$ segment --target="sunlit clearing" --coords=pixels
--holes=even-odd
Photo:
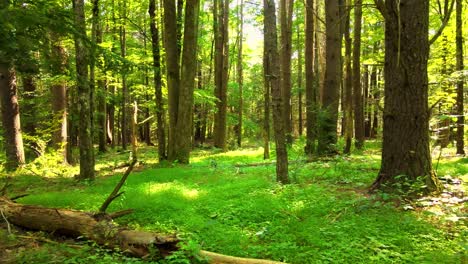
[[[177,183],[170,182],[172,183],[151,183],[147,188],[147,192],[150,194],[155,194],[163,192],[171,191],[176,193],[180,193],[184,198],[189,199],[197,199],[199,196],[200,192],[196,189],[191,189]]]

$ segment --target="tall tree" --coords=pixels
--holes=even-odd
[[[456,142],[457,154],[461,155],[465,155],[464,146],[464,124],[465,120],[464,115],[464,80],[461,76],[457,83],[457,88],[456,111],[457,117],[457,129]],[[461,72],[464,68],[463,45],[463,26],[462,19],[463,5],[462,0],[457,0],[456,3],[456,61],[456,70]]]
[[[128,108],[127,105],[128,98],[127,75],[127,70],[123,69],[121,74],[122,82],[122,99],[120,113],[121,111],[121,127],[120,125],[121,133],[121,138],[122,148],[125,150],[127,147],[129,135],[129,128],[127,124],[127,118],[128,120],[127,113]],[[127,49],[126,44],[127,40],[126,39],[126,35],[127,5],[127,1],[124,0],[120,16],[121,16],[121,21],[119,31],[121,55],[122,59],[126,57]]]
[[[305,68],[306,90],[306,140],[305,153],[310,156],[315,150],[316,130],[317,88],[316,82],[317,78],[317,73],[315,70],[315,60],[317,56],[315,43],[315,35],[314,0],[307,0],[305,9],[306,9],[305,41]]]
[[[225,150],[226,147],[226,141],[227,125],[226,121],[227,111],[227,89],[229,65],[228,58],[229,60],[229,41],[228,37],[229,21],[229,0],[216,0],[213,8],[215,23],[214,22],[215,28],[215,96],[217,97],[216,108],[217,111],[215,115],[214,126],[214,146]]]
[[[152,45],[153,62],[153,66],[154,78],[153,76],[156,102],[157,129],[158,149],[158,156],[160,161],[167,159],[166,146],[165,123],[165,113],[163,101],[162,90],[161,64],[160,45],[160,33],[156,21],[157,21],[155,0],[150,0],[149,5],[150,26]]]
[[[280,0],[280,33],[281,31],[280,40],[280,70],[282,94],[284,102],[284,120],[287,142],[292,143],[293,138],[292,136],[291,95],[292,84],[291,79],[291,66],[292,44],[292,26],[293,10],[294,0]]]
[[[172,0],[164,0],[164,15],[165,37],[164,42],[166,50],[167,73],[169,96],[169,120],[170,124],[169,133],[168,156],[168,161],[177,161],[181,163],[188,163],[189,159],[192,142],[191,138],[192,136],[192,114],[193,96],[197,63],[197,44],[199,0],[186,0],[185,13],[183,44],[181,67],[177,60],[177,46],[173,43],[177,43],[176,14],[175,2]]]
[[[289,183],[288,170],[288,156],[286,146],[286,140],[284,120],[284,104],[280,82],[279,70],[279,57],[277,43],[278,39],[277,34],[275,0],[264,0],[264,47],[266,58],[265,82],[268,82],[271,89],[272,104],[275,141],[276,145],[276,173],[277,181],[283,184]]]
[[[238,9],[238,17],[239,21],[238,26],[238,42],[237,65],[237,81],[239,89],[239,95],[238,118],[238,122],[236,126],[237,138],[237,143],[238,147],[241,147],[242,140],[243,112],[243,41],[244,33],[243,35],[244,19],[244,14],[243,10],[244,0],[240,0],[240,5]]]
[[[379,174],[371,189],[394,189],[397,183],[404,183],[408,185],[422,181],[427,187],[426,191],[440,191],[440,184],[432,168],[431,157],[429,146],[429,128],[428,83],[427,66],[429,54],[428,32],[429,28],[429,0],[414,1],[410,0],[394,0],[388,1],[376,0],[375,3],[385,19],[385,92],[383,120],[383,140],[382,161]]]
[[[1,104],[2,122],[4,133],[6,156],[5,168],[8,170],[13,170],[25,163],[24,149],[20,123],[20,113],[17,94],[16,77],[15,71],[12,65],[1,58],[0,63],[0,94]]]
[[[298,55],[297,60],[297,75],[298,97],[298,133],[301,137],[303,134],[303,54],[304,50],[302,44],[303,40],[304,41],[301,37],[301,33],[300,28],[298,23],[297,30],[297,44],[296,42]]]
[[[68,140],[67,108],[67,90],[66,83],[61,77],[51,85],[52,103],[51,101],[54,118],[59,121],[58,124],[59,124],[53,132],[52,139],[52,143],[55,148],[62,148],[64,157],[64,162],[72,162],[69,158],[66,144]],[[52,40],[51,55],[52,73],[58,75],[65,75],[67,68],[67,53],[59,37],[55,34],[51,35]]]
[[[263,157],[265,159],[270,159],[270,142],[271,132],[270,128],[271,102],[271,97],[270,99],[271,91],[270,83],[264,77],[264,83],[263,104],[264,102],[263,111],[263,129],[262,127],[263,145],[264,150]],[[269,67],[267,59],[268,55],[266,49],[264,49],[263,56],[263,73],[266,77],[269,71],[268,67]]]
[[[97,78],[97,86],[95,85],[96,73],[96,64],[97,54],[96,50],[98,45],[102,43],[102,27],[100,15],[100,0],[93,0],[92,2],[93,6],[92,11],[92,42],[93,44],[91,61],[90,68],[90,74],[91,78],[90,83],[94,85],[98,90],[94,89],[96,94],[95,98],[97,99],[97,107],[96,111],[97,119],[97,126],[99,150],[101,152],[105,152],[107,143],[107,121],[106,92],[106,85],[102,75]],[[93,109],[92,105],[90,109]],[[90,90],[93,91],[93,88]]]
[[[86,28],[85,19],[84,0],[73,0],[73,4],[76,32],[75,39],[77,86],[77,93],[79,104],[79,113],[80,117],[79,134],[80,166],[80,173],[78,178],[82,180],[87,179],[93,180],[95,176],[94,173],[94,151],[92,141],[91,120],[90,97],[90,86],[88,76],[88,67],[89,63],[88,54],[88,50],[86,46]]]
[[[340,27],[339,4],[339,0],[330,0],[325,2],[326,22],[326,57],[325,80],[322,99],[322,110],[320,115],[318,137],[318,153],[324,155],[332,154],[336,152],[337,134],[338,105],[339,101],[339,93],[341,69],[340,60],[341,48]]]
[[[353,100],[352,96],[353,82],[352,84],[353,78],[351,65],[352,63],[351,59],[352,47],[352,40],[350,34],[350,9],[346,8],[344,16],[344,33],[345,45],[344,68],[345,66],[344,75],[343,95],[344,115],[344,122],[343,126],[344,128],[345,144],[344,153],[349,154],[351,150],[353,131],[353,121],[352,106]],[[350,0],[346,0],[346,6],[350,6]]]
[[[362,149],[364,142],[365,137],[364,134],[364,123],[363,100],[361,82],[361,70],[360,66],[361,48],[361,33],[362,11],[362,0],[355,0],[354,11],[354,37],[353,60],[353,82],[354,104],[354,116],[355,138],[356,138],[355,145],[357,149]]]

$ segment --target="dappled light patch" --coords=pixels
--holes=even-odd
[[[200,193],[200,191],[196,189],[187,187],[177,183],[172,182],[168,183],[152,183],[148,184],[146,190],[149,195],[156,194],[163,192],[175,192],[179,193],[184,197],[188,199],[195,199],[199,197]]]

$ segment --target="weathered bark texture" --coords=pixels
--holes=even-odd
[[[275,141],[276,145],[276,157],[277,161],[276,166],[276,171],[277,181],[283,184],[289,183],[288,170],[288,156],[286,146],[286,139],[284,121],[284,104],[280,82],[279,56],[278,51],[277,41],[276,12],[274,0],[264,0],[264,45],[266,60],[265,82],[268,82],[271,89],[272,104]]]
[[[364,120],[363,103],[361,81],[361,67],[360,63],[361,51],[361,34],[362,12],[362,0],[355,0],[354,13],[354,36],[353,59],[353,76],[354,110],[355,143],[356,149],[362,149],[364,144],[365,137],[364,136]]]
[[[51,85],[51,93],[52,97],[51,101],[54,120],[58,120],[58,126],[54,127],[55,128],[52,135],[52,146],[57,149],[61,148],[64,156],[64,162],[70,162],[66,145],[68,140],[67,107],[67,91],[66,82],[60,78]],[[67,53],[61,42],[59,37],[52,34],[51,60],[52,68],[52,73],[58,75],[65,75],[67,68],[67,59],[68,61]]]
[[[291,66],[292,44],[292,21],[294,0],[280,0],[280,39],[280,71],[282,95],[284,103],[284,120],[286,137],[287,143],[292,143],[293,139],[292,131],[291,98],[291,91],[292,87],[291,76]]]
[[[197,65],[197,44],[199,0],[189,0],[186,2],[183,46],[181,65],[177,60],[178,56],[177,45],[177,36],[176,9],[174,1],[168,0],[164,0],[164,17],[165,35],[164,42],[166,50],[167,74],[167,78],[169,94],[169,121],[170,125],[169,132],[168,157],[168,161],[177,161],[180,163],[188,163],[192,142],[192,115],[193,95]]]
[[[76,238],[81,236],[94,241],[99,245],[112,249],[118,248],[134,256],[141,257],[148,256],[152,247],[157,248],[162,256],[166,256],[172,252],[178,249],[177,244],[179,241],[175,236],[171,236],[148,232],[131,230],[115,225],[108,215],[101,215],[101,217],[85,212],[73,210],[53,208],[46,208],[37,206],[17,204],[5,198],[0,198],[0,209],[10,223],[19,226],[30,229],[51,232]]]
[[[315,63],[317,55],[315,47],[315,33],[314,0],[307,0],[306,5],[305,46],[305,58],[306,100],[306,139],[305,154],[310,155],[315,151],[316,129],[317,92],[317,73],[315,70]]]
[[[94,151],[92,141],[91,120],[90,97],[90,87],[88,77],[88,51],[85,42],[86,31],[84,7],[84,0],[73,0],[73,6],[75,17],[75,25],[77,32],[75,39],[76,60],[77,82],[77,93],[79,104],[79,113],[80,117],[79,134],[80,164],[80,173],[78,178],[82,180],[87,179],[94,179]]]
[[[318,154],[325,155],[333,154],[337,152],[336,146],[337,140],[337,126],[340,82],[341,73],[340,60],[341,48],[340,27],[339,4],[339,0],[330,0],[325,2],[326,20],[326,57],[325,80],[322,101],[322,110],[320,114],[318,138]]]
[[[461,155],[465,155],[464,146],[464,124],[465,120],[464,115],[464,77],[460,77],[457,83],[457,101],[456,105],[457,123],[457,129],[456,142],[457,154]],[[456,56],[457,60],[456,69],[458,71],[464,70],[463,43],[463,35],[462,10],[463,12],[462,0],[457,0],[456,3]]]
[[[158,151],[158,157],[160,161],[167,159],[166,146],[166,141],[165,128],[166,122],[165,111],[163,102],[162,89],[161,64],[160,45],[159,41],[160,37],[160,33],[156,21],[157,21],[156,14],[156,7],[155,0],[150,0],[149,5],[150,27],[151,32],[152,48],[153,59],[154,85],[156,104],[157,129]]]
[[[346,8],[345,12],[344,27],[345,50],[344,65],[345,68],[344,73],[345,75],[343,89],[344,121],[343,125],[344,129],[345,144],[344,151],[345,154],[349,154],[351,151],[352,140],[353,134],[353,116],[352,112],[353,108],[352,106],[353,100],[352,101],[353,89],[353,78],[351,65],[352,41],[350,34],[350,9]],[[346,0],[346,6],[350,6],[350,0]],[[357,11],[355,8],[355,12]]]
[[[429,17],[429,0],[416,1],[408,0],[376,1],[376,3],[385,18],[385,101],[383,117],[383,139],[382,162],[378,177],[372,186],[372,189],[392,189],[395,183],[409,184],[421,181],[427,186],[427,191],[440,191],[440,184],[432,168],[431,157],[429,147],[429,120],[428,97],[428,84],[427,65],[429,53],[428,31]]]
[[[20,122],[20,113],[17,94],[16,75],[14,68],[7,63],[0,62],[0,96],[2,119],[2,123],[4,134],[6,157],[5,168],[8,170],[13,170],[25,163],[25,160],[23,144]]]
[[[270,159],[270,142],[271,132],[270,128],[271,104],[271,100],[270,96],[271,94],[271,90],[270,83],[265,79],[269,71],[269,66],[267,62],[267,52],[268,51],[264,50],[263,66],[264,76],[265,76],[264,81],[264,96],[263,101],[264,99],[263,116],[263,127],[262,131],[263,141],[263,146],[264,150],[263,157],[265,159]]]
[[[303,61],[304,49],[302,44],[304,40],[301,38],[301,34],[299,25],[298,23],[297,30],[297,44],[296,42],[298,55],[297,62],[297,75],[298,97],[298,133],[301,137],[303,134],[303,124],[304,120],[303,113],[303,78]]]
[[[215,20],[216,18],[215,25],[215,95],[218,100],[216,102],[216,107],[217,111],[215,115],[214,124],[214,146],[225,150],[226,146],[227,122],[226,124],[227,106],[227,91],[229,62],[228,63],[229,56],[229,41],[228,37],[229,17],[229,0],[217,0],[213,9]]]

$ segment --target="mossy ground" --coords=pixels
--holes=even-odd
[[[290,149],[290,174],[293,184],[282,186],[275,182],[274,165],[243,167],[235,165],[262,162],[263,153],[261,148],[245,148],[224,153],[210,149],[193,151],[191,165],[157,164],[157,150],[153,147],[140,147],[141,165],[131,174],[122,190],[126,193],[110,206],[109,211],[133,208],[135,213],[122,218],[117,222],[139,229],[177,233],[186,243],[185,249],[196,251],[196,247],[229,255],[279,260],[291,263],[462,263],[467,260],[467,212],[463,203],[437,203],[424,207],[417,203],[383,193],[369,194],[367,190],[377,175],[380,163],[379,142],[368,142],[364,151],[348,156],[338,156],[308,163],[302,161],[301,146],[299,142]],[[11,177],[10,196],[26,192],[30,194],[17,202],[28,204],[96,211],[120,178],[123,169],[118,167],[127,161],[129,153],[111,152],[97,156],[98,177],[94,182],[76,182],[73,178],[78,168],[59,165],[60,159],[51,154],[20,170]],[[128,263],[141,261],[101,249],[88,243],[57,239],[48,235],[18,231],[10,236],[3,222],[0,231],[0,252],[11,252],[2,261],[16,263]],[[436,155],[435,162],[439,176],[447,175],[468,182],[468,159]],[[167,262],[173,263],[189,263],[180,253]]]

